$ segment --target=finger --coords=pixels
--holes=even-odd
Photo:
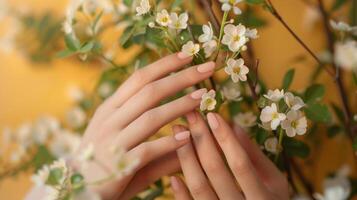
[[[177,150],[178,157],[181,165],[182,170],[186,180],[187,185],[192,195],[195,200],[216,200],[218,199],[204,173],[195,154],[195,152],[191,143],[189,143]],[[175,134],[185,130],[185,128],[178,126],[173,126],[173,130]]]
[[[189,142],[190,138],[190,132],[188,131],[184,131],[179,133],[174,136],[169,136],[163,137],[153,141],[145,142],[139,145],[128,152],[128,157],[134,158],[138,158],[140,162],[137,168],[140,169],[145,166],[149,163],[161,157],[162,156],[174,151],[181,147]]]
[[[255,168],[258,175],[268,188],[273,190],[276,192],[287,186],[287,181],[285,177],[274,164],[270,159],[268,159],[257,145],[253,143],[244,130],[239,127],[235,127],[235,132],[239,142],[247,153]]]
[[[119,107],[128,99],[137,92],[148,83],[158,79],[169,73],[177,70],[181,68],[185,65],[190,63],[192,61],[192,57],[185,56],[181,53],[176,53],[178,54],[173,54],[159,60],[141,69],[136,71],[128,80],[124,82],[118,90],[106,101],[106,105],[113,108]]]
[[[152,108],[165,98],[175,94],[180,91],[186,88],[194,85],[206,79],[212,75],[214,71],[215,66],[215,62],[210,62],[203,64],[186,69],[175,74],[156,81],[150,83],[146,85],[137,93],[131,97],[117,110],[113,114],[106,123],[115,128],[125,127],[129,123],[131,122],[147,110]],[[122,117],[125,115],[125,118]]]
[[[149,164],[137,172],[119,199],[123,200],[130,199],[140,192],[147,188],[148,186],[164,176],[176,173],[181,170],[178,158],[175,151],[171,153],[166,155],[161,158],[154,161]]]
[[[227,123],[218,114],[214,113],[209,113],[207,116],[208,122],[211,129],[226,158],[229,166],[233,173],[236,179],[240,185],[247,199],[264,199],[268,194],[267,190],[264,186],[261,181],[258,177],[247,154],[243,148],[237,140],[233,132]]]
[[[116,140],[116,144],[125,148],[130,149],[143,141],[159,130],[163,126],[177,118],[194,109],[200,104],[200,100],[202,96],[206,91],[206,89],[201,89],[174,101],[148,111],[142,115],[120,132],[117,136]]]
[[[195,111],[186,115],[188,120],[189,126],[199,160],[211,183],[216,192],[219,199],[233,199],[231,200],[243,199],[235,180],[226,166],[216,146],[214,139],[211,135],[209,130],[205,122],[200,115],[200,114]]]
[[[175,176],[171,176],[173,177],[170,177],[171,186],[174,194],[175,199],[178,200],[190,200],[192,199],[188,190],[185,184],[182,180],[181,178]]]

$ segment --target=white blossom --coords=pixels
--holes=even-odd
[[[301,111],[290,110],[287,114],[287,115],[286,119],[282,122],[282,127],[286,132],[287,136],[292,137],[293,137],[296,135],[302,135],[306,133],[307,129],[307,122],[306,118],[302,113]]]
[[[31,179],[33,183],[34,183],[36,187],[40,187],[45,185],[50,173],[50,167],[49,169],[48,165],[44,165],[41,169],[37,171],[37,173],[31,176]]]
[[[266,106],[262,111],[260,116],[260,120],[264,123],[266,123],[270,122],[270,126],[272,130],[276,130],[282,121],[286,119],[286,115],[282,113],[279,113],[278,110],[277,105],[274,103],[272,103],[271,106]]]
[[[149,12],[151,8],[149,1],[150,0],[141,0],[140,5],[137,7],[136,8],[137,16],[140,16],[145,14]]]
[[[264,97],[274,102],[277,102],[284,97],[284,90],[275,89],[274,91],[272,90],[268,90],[268,93],[264,95]]]
[[[182,46],[182,52],[188,55],[188,56],[192,56],[197,54],[198,53],[200,49],[200,45],[198,44],[196,44],[191,41],[188,42]]]
[[[61,130],[56,133],[53,138],[49,146],[51,153],[57,157],[68,157],[77,150],[80,144],[81,138],[77,133],[74,133],[67,130]]]
[[[67,116],[67,121],[70,127],[74,128],[78,128],[82,127],[85,123],[87,118],[85,111],[82,108],[78,107],[74,107],[74,108],[68,111]]]
[[[241,93],[238,87],[232,84],[229,84],[225,85],[222,89],[222,93],[224,97],[228,100],[233,101],[238,101],[242,100]]]
[[[76,102],[79,102],[83,100],[85,95],[82,89],[81,89],[77,86],[70,86],[68,89],[68,97],[72,100]]]
[[[267,139],[266,139],[264,143],[264,146],[267,151],[271,153],[276,154],[279,150],[278,145],[279,147],[278,143],[278,139],[275,137],[271,137]]]
[[[94,159],[94,145],[91,143],[89,144],[80,151],[78,158],[79,161],[82,162],[90,161]]]
[[[335,57],[334,59],[337,65],[348,70],[355,69],[357,69],[357,42],[352,40],[348,40],[348,41],[336,43],[335,48]]]
[[[216,98],[215,100],[216,92],[214,90],[210,90],[210,91],[202,95],[202,99],[200,105],[200,110],[203,111],[207,110],[210,111],[214,110],[217,103]]]
[[[166,9],[161,10],[163,11],[157,13],[156,18],[156,22],[160,25],[166,27],[171,23],[172,23],[172,21],[169,14]]]
[[[227,74],[230,75],[233,82],[236,83],[240,81],[246,81],[247,79],[247,74],[249,73],[249,69],[248,67],[244,65],[244,60],[241,58],[240,58],[236,60],[231,58],[227,61],[227,65],[224,69]]]
[[[298,110],[304,107],[305,105],[305,104],[301,98],[297,96],[294,96],[292,93],[288,92],[284,94],[284,98],[285,102],[289,108],[291,108],[293,110]]]
[[[214,35],[213,29],[211,24],[209,21],[208,25],[204,25],[202,26],[203,34],[199,36],[199,42],[204,43],[211,41],[213,39]]]
[[[240,50],[248,41],[248,39],[246,36],[246,28],[244,25],[240,24],[236,26],[231,24],[229,24],[224,27],[224,35],[222,39],[222,43],[228,46],[228,47],[232,52],[236,52]]]
[[[248,38],[253,39],[257,39],[259,37],[257,33],[258,33],[257,30],[258,29],[251,29],[247,28],[246,31],[245,37],[246,36]]]
[[[351,27],[350,25],[346,23],[341,21],[337,22],[333,20],[330,20],[330,24],[333,29],[338,31],[345,32],[351,32],[356,35],[357,35],[357,26],[355,26]]]
[[[188,24],[188,15],[187,13],[183,13],[178,16],[178,14],[176,13],[171,13],[170,15],[171,23],[169,25],[170,28],[180,30],[186,29],[188,25],[187,22]]]
[[[19,146],[16,150],[17,151],[13,151],[10,156],[10,162],[13,163],[18,163],[26,154],[26,150],[23,146]]]
[[[237,5],[237,4],[241,2],[243,0],[219,0],[222,4],[222,8],[221,6],[222,11],[227,12],[231,10],[232,8],[233,10],[233,12],[237,15],[241,14],[242,12]]]
[[[208,58],[216,51],[218,44],[216,40],[212,40],[207,42],[206,42],[202,45],[205,55],[206,58]]]
[[[15,141],[20,145],[25,148],[27,148],[33,144],[32,131],[32,124],[28,123],[25,123],[21,125],[16,131],[15,137]]]
[[[243,128],[244,129],[246,129],[252,127],[256,124],[257,116],[252,113],[254,112],[247,112],[243,113],[238,113],[234,118],[234,123]]]
[[[100,97],[105,98],[109,97],[112,93],[113,93],[114,89],[112,85],[110,83],[106,82],[106,83],[101,84],[98,89],[98,93]]]

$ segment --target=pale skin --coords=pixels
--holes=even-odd
[[[202,95],[208,90],[202,89],[194,91],[176,100],[160,105],[161,101],[212,76],[215,68],[215,63],[209,62],[196,66],[184,67],[192,62],[192,57],[179,53],[167,56],[137,71],[117,89],[117,91],[100,106],[95,113],[83,137],[78,154],[89,145],[94,145],[94,152],[95,162],[91,162],[81,171],[87,182],[95,182],[109,176],[115,169],[115,160],[113,156],[113,147],[119,147],[126,150],[125,157],[138,159],[139,163],[130,173],[108,180],[104,183],[90,186],[91,190],[100,194],[103,199],[130,199],[138,193],[160,178],[178,172],[182,168],[185,175],[191,175],[187,181],[189,188],[193,187],[189,182],[202,181],[203,169],[197,167],[198,160],[193,156],[190,141],[190,133],[184,129],[176,130],[176,134],[150,141],[146,141],[149,137],[154,135],[158,130],[167,124],[199,107]],[[224,199],[236,199],[242,197],[240,190],[234,185],[234,178],[229,175],[228,170],[214,177],[223,182],[227,181],[227,188],[204,188],[208,191],[202,191],[202,197],[196,199],[210,199],[214,197]],[[194,140],[194,144],[202,155],[198,154],[201,162],[205,159],[210,160],[210,164],[204,166],[221,167],[226,170],[218,153],[211,152],[215,149],[214,139],[208,133],[202,132],[211,139],[209,143],[198,143]],[[249,181],[252,191],[263,191],[262,181],[257,178]],[[277,175],[282,176],[273,165],[269,165],[270,168],[264,171],[264,176],[274,177]],[[202,130],[207,131],[207,127],[190,124],[190,128],[194,139],[196,133]],[[30,193],[27,199],[39,199],[41,191]],[[177,178],[176,185],[181,185],[177,191],[185,191],[188,198],[189,194],[181,182]],[[229,149],[227,159],[237,155],[236,149]],[[243,154],[245,146],[237,150]],[[184,199],[176,191],[177,199]],[[224,192],[228,193],[224,196],[215,196]],[[183,157],[187,157],[189,162],[183,162]],[[253,172],[247,170],[247,173],[253,173],[250,177],[255,176]],[[203,150],[210,152],[203,156]],[[242,157],[237,157],[238,163]],[[286,182],[279,183],[279,187]],[[203,120],[199,117],[197,121]]]
[[[190,131],[194,142],[185,145],[176,151],[177,153],[186,182],[185,184],[182,179],[176,176],[171,176],[171,184],[176,200],[215,200],[219,199],[230,200],[239,200],[243,199],[254,200],[284,200],[289,199],[289,194],[288,183],[285,177],[263,153],[258,146],[254,144],[243,130],[238,127],[233,130],[218,113],[208,113],[207,119],[209,127],[198,112],[192,112],[187,115],[189,124],[188,128],[179,125],[172,127],[175,134],[184,131]]]

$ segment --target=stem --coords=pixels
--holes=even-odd
[[[277,163],[279,159],[280,154],[283,150],[282,146],[283,136],[284,136],[283,129],[281,128],[279,129],[279,133],[278,148],[279,148],[274,161],[276,162],[274,163]]]
[[[290,27],[285,21],[280,14],[276,9],[272,3],[271,0],[266,0],[267,5],[270,7],[270,11],[275,18],[279,20],[282,24],[289,32],[298,42],[321,66],[325,66],[324,65],[311,49],[305,44],[302,40]],[[330,76],[335,77],[334,72],[333,72],[326,67],[323,68]]]
[[[336,72],[335,80],[339,95],[342,103],[344,115],[345,117],[345,127],[348,134],[352,142],[355,136],[354,129],[353,131],[352,124],[352,116],[349,105],[347,93],[343,83],[343,78],[339,65],[338,67],[334,61],[332,61],[332,65]],[[329,51],[331,52],[332,56],[333,58],[335,53],[334,46],[334,39],[333,34],[329,26],[329,18],[328,14],[325,9],[322,0],[318,0],[318,6],[323,18],[325,32],[326,34]]]
[[[221,26],[219,22],[219,21],[214,13],[212,8],[211,1],[205,0],[200,0],[200,2],[201,2],[203,6],[205,11],[208,11],[205,13],[207,13],[209,18],[213,25],[213,27],[217,33],[219,31],[219,27]]]

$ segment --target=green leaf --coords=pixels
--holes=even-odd
[[[307,104],[307,105],[305,109],[306,116],[311,120],[316,122],[327,123],[331,122],[332,118],[331,114],[327,106],[322,104],[316,103]]]
[[[247,3],[252,4],[262,4],[266,1],[264,0],[246,0]]]
[[[79,52],[82,53],[86,53],[90,52],[93,48],[95,43],[94,41],[91,41],[86,43],[80,48]]]
[[[296,156],[301,158],[305,158],[309,155],[310,151],[310,149],[308,145],[301,141],[297,140],[293,138],[288,137],[284,137],[282,145],[284,150],[287,154],[289,156]]]
[[[344,113],[341,108],[339,108],[336,104],[332,103],[332,107],[336,116],[337,116],[338,120],[342,123],[344,123],[345,119]]]
[[[47,180],[46,183],[47,184],[52,185],[56,185],[60,183],[60,181],[62,178],[64,174],[63,173],[63,169],[59,168],[54,168],[56,169],[51,169]]]
[[[269,136],[266,130],[265,130],[261,128],[259,128],[256,133],[255,138],[256,141],[259,145],[263,145],[265,141]]]
[[[290,69],[285,75],[283,81],[282,87],[284,90],[288,90],[294,78],[295,73],[295,69]]]
[[[46,147],[47,146],[40,145],[38,148],[36,153],[32,161],[35,168],[35,170],[36,170],[40,169],[43,165],[48,164],[54,161],[55,158],[54,157],[49,151]]]
[[[66,35],[65,36],[65,41],[67,48],[73,51],[77,51],[80,47],[81,46],[79,40],[72,35],[68,34]]]
[[[65,58],[73,55],[77,52],[75,52],[69,49],[65,49],[67,50],[63,50],[57,53],[56,56],[58,58]]]
[[[72,186],[76,191],[81,191],[84,187],[84,178],[81,174],[77,173],[76,173],[72,175],[70,179]]]
[[[318,84],[314,84],[307,89],[305,93],[305,102],[310,103],[308,102],[313,102],[320,101],[323,97],[325,93],[325,87],[322,85]]]
[[[241,109],[240,102],[234,101],[231,102],[230,101],[228,105],[230,116],[232,116],[232,117],[236,115],[240,112],[241,112]]]
[[[257,15],[252,9],[248,7],[247,10],[240,15],[237,16],[236,20],[246,25],[247,27],[256,28],[262,27],[266,25],[267,23],[267,21],[263,18]]]
[[[130,7],[133,3],[133,0],[123,0],[123,2],[126,6]]]
[[[342,6],[348,2],[347,0],[335,0],[335,1],[332,7],[331,11],[335,11],[342,7]]]
[[[177,7],[181,6],[183,2],[183,0],[176,0],[172,3],[171,8],[171,9],[175,9]]]
[[[120,44],[123,46],[127,44],[129,40],[133,35],[135,32],[135,28],[136,30],[135,26],[130,26],[126,28],[121,36],[120,40]]]

